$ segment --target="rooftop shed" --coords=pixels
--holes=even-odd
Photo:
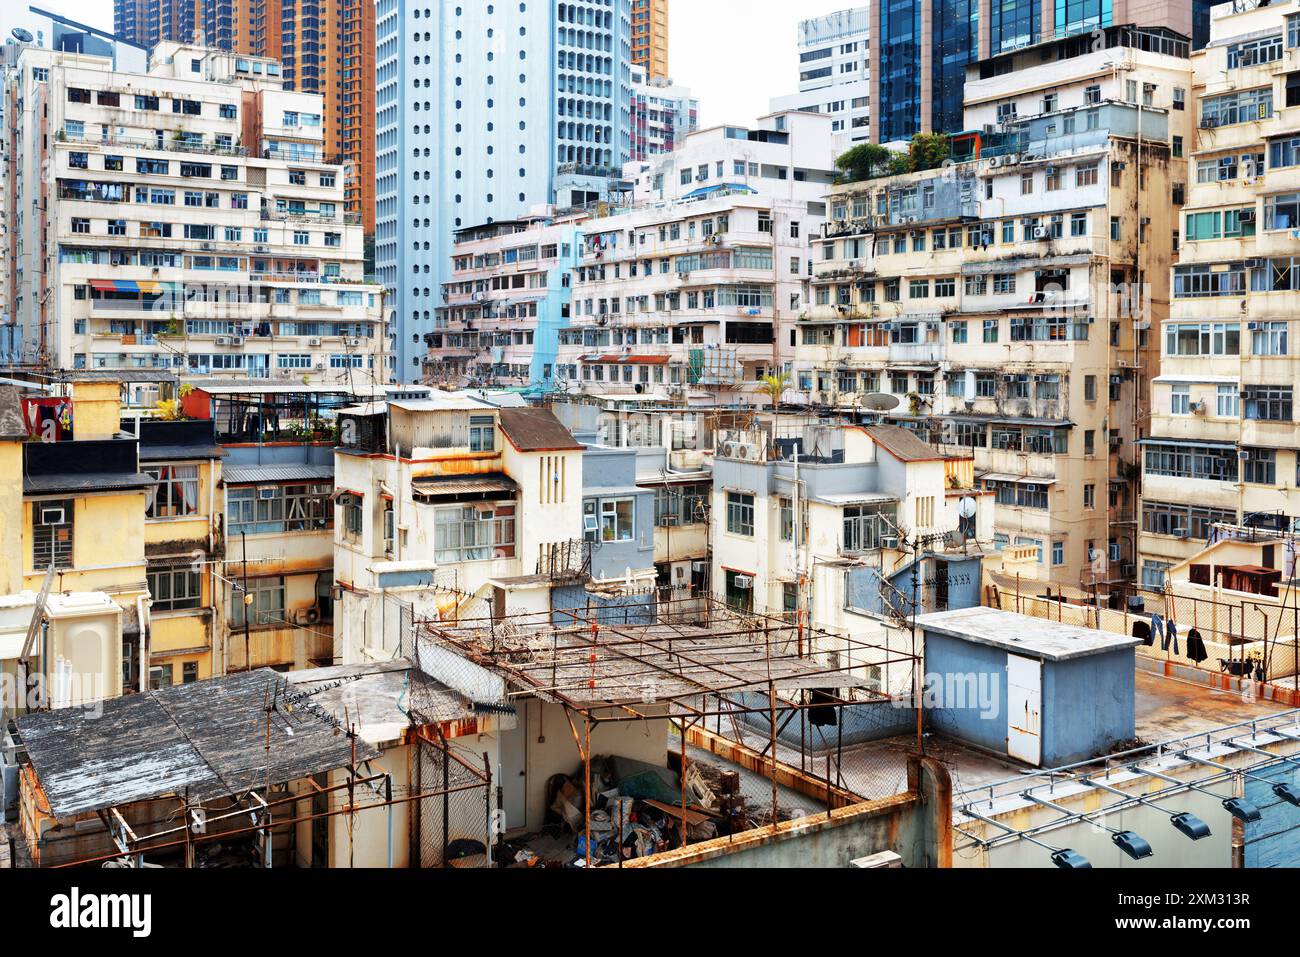
[[[984,607],[974,607],[918,616],[917,624],[924,634],[927,710],[934,730],[1034,766],[1059,766],[1095,757],[1135,738],[1134,638]]]

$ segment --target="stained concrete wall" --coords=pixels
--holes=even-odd
[[[629,863],[639,867],[778,868],[847,867],[852,860],[888,850],[899,854],[905,867],[951,867],[951,781],[943,765],[931,758],[909,757],[909,791],[888,798],[849,806],[780,824],[775,828],[759,828],[734,837],[724,837]]]

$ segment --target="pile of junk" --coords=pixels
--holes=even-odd
[[[742,793],[740,773],[688,758],[683,777],[680,756],[669,753],[670,768],[620,756],[593,757],[591,763],[590,865],[611,865],[772,823],[770,788],[765,782],[767,801],[748,801]],[[571,775],[557,774],[548,779],[546,795],[547,815],[541,832],[501,843],[497,848],[498,865],[522,867],[587,867],[587,823],[584,805],[584,770],[581,766]],[[777,806],[777,820],[782,821],[804,816],[803,809]]]

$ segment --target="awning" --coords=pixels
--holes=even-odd
[[[727,183],[698,188],[685,195],[682,199],[691,199],[714,194],[719,192],[726,191],[753,194],[758,191],[744,184]]]
[[[1151,436],[1136,440],[1135,445],[1170,445],[1218,450],[1234,450],[1238,447],[1236,443],[1228,441],[1200,440],[1194,440],[1179,438],[1167,438]]]
[[[977,476],[981,481],[990,481],[1019,484],[1048,485],[1056,485],[1056,477],[1025,476],[1003,473],[987,473]]]
[[[364,493],[350,489],[342,488],[335,491],[331,497],[336,502],[347,497],[352,497],[360,499],[364,499]]]
[[[581,356],[579,361],[594,363],[626,364],[666,365],[668,361],[668,356],[614,354],[594,354]]]
[[[91,289],[102,292],[129,293],[152,295],[159,295],[169,291],[176,291],[179,284],[170,282],[119,280],[90,280]]]
[[[480,475],[447,477],[415,478],[412,482],[413,494],[422,498],[455,499],[474,498],[513,498],[519,489],[517,483],[504,473],[489,473]]]

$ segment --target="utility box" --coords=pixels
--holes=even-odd
[[[932,730],[1035,767],[1061,766],[1104,754],[1135,738],[1135,638],[984,607],[975,607],[917,616],[917,626],[924,633],[925,713]]]

